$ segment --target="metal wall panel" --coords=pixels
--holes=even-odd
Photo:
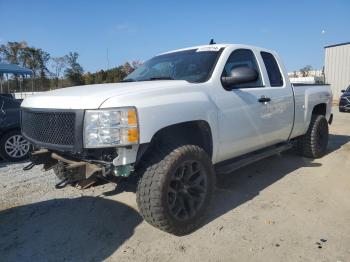
[[[341,90],[344,89],[350,85],[350,44],[343,45],[331,46],[325,48],[325,79],[327,84],[330,84],[333,92],[334,99],[339,99],[341,94]]]

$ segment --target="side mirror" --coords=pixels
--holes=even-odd
[[[346,92],[344,91],[346,90],[341,90],[342,93]]]
[[[247,67],[242,67],[244,66],[235,68],[231,71],[231,75],[226,77],[221,77],[221,81],[223,86],[226,88],[230,88],[234,85],[252,82],[256,81],[258,78],[258,72],[254,69]]]

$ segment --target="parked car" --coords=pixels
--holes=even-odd
[[[328,126],[332,121],[331,107],[332,95],[329,85],[292,86],[282,62],[276,52],[253,46],[229,44],[215,44],[177,50],[155,56],[126,77],[122,83],[80,86],[51,91],[27,98],[22,102],[22,130],[25,137],[35,145],[43,149],[33,152],[32,164],[44,164],[45,171],[52,168],[62,181],[59,185],[88,181],[94,177],[139,178],[136,195],[140,213],[147,222],[160,229],[178,235],[187,234],[196,228],[205,218],[215,185],[216,173],[228,174],[238,168],[263,158],[286,150],[297,144],[302,157],[320,158],[326,153],[328,140]]]
[[[20,122],[20,105],[23,100],[14,99],[11,95],[7,94],[0,94],[0,156],[3,160],[14,162],[21,161],[27,158],[31,147],[29,142],[23,137],[21,133]]]
[[[342,93],[341,98],[340,96],[339,107],[339,111],[342,112],[349,112],[350,110],[350,84],[347,88],[347,89],[341,91]]]

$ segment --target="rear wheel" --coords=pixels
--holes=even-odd
[[[207,212],[215,183],[215,177],[211,161],[204,150],[198,146],[190,145],[174,146],[164,146],[157,150],[153,150],[152,154],[144,162],[143,169],[140,171],[142,176],[139,182],[137,192],[137,202],[141,214],[146,221],[152,225],[164,231],[178,235],[183,235],[192,231],[201,223]]]
[[[6,133],[1,137],[0,142],[0,157],[7,161],[14,162],[22,161],[28,158],[31,147],[30,143],[23,137],[20,131],[21,130],[13,130]]]
[[[322,157],[326,153],[328,142],[329,129],[328,128],[328,123],[326,119],[323,115],[313,115],[308,129],[307,133],[299,139],[298,143],[298,147],[301,154],[306,157],[313,158],[317,158]]]

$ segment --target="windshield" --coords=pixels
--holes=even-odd
[[[222,50],[216,47],[217,48],[201,48],[182,51],[165,54],[157,56],[149,60],[126,77],[123,81],[140,81],[163,80],[185,80],[189,82],[204,82],[208,80],[219,56]]]

